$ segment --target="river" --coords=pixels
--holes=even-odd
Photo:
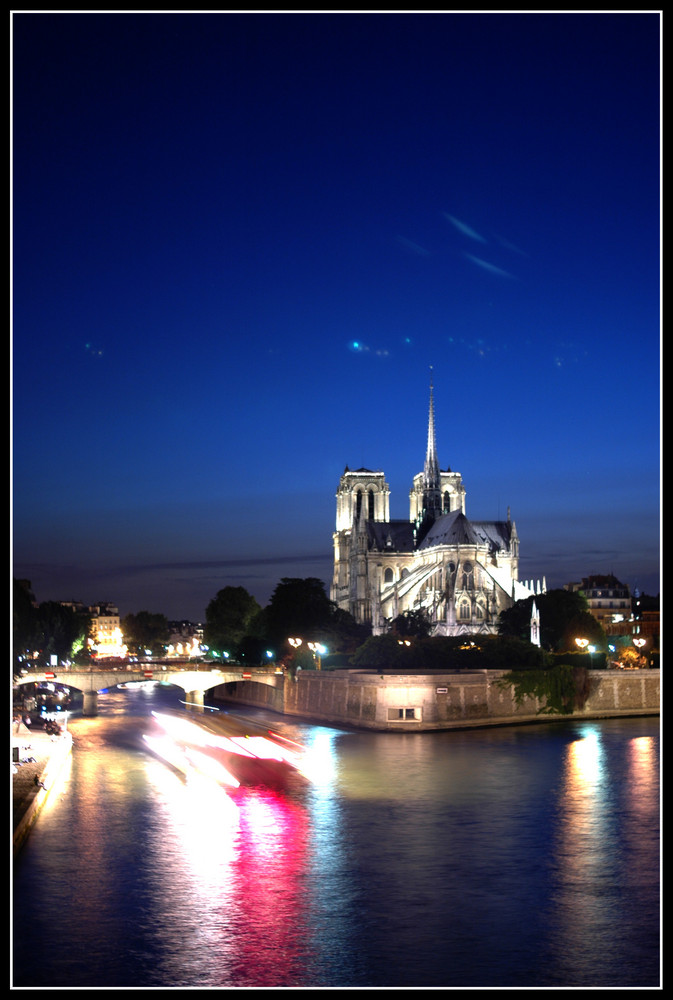
[[[457,732],[390,734],[337,729],[253,710],[231,708],[309,747],[316,768],[313,781],[293,777],[282,787],[255,787],[228,793],[220,786],[189,782],[147,750],[142,738],[152,709],[179,705],[177,688],[101,693],[98,718],[70,720],[75,745],[70,763],[14,866],[13,979],[14,987],[446,987],[657,987],[660,982],[660,863],[659,718],[563,722]]]

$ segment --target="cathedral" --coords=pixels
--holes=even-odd
[[[359,622],[371,624],[374,635],[387,631],[389,622],[403,612],[422,610],[432,622],[434,635],[464,635],[497,633],[498,614],[515,602],[547,588],[518,581],[519,537],[508,510],[507,520],[469,521],[465,512],[465,490],[460,473],[440,470],[437,456],[433,388],[431,383],[426,456],[423,471],[415,475],[410,493],[410,520],[390,520],[389,489],[382,471],[346,468],[338,485],[334,546],[334,570],[330,596],[338,607],[351,613]]]

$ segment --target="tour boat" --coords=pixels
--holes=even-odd
[[[206,775],[226,787],[275,783],[285,780],[293,773],[304,774],[306,751],[302,746],[272,731],[226,713],[201,715],[191,712],[153,712],[153,732],[144,735],[146,746],[188,778],[192,774]]]

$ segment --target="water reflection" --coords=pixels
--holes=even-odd
[[[651,737],[610,746],[605,730],[597,724],[579,729],[578,738],[569,742],[565,751],[557,811],[557,835],[552,845],[555,889],[550,915],[556,978],[561,972],[568,984],[586,982],[599,954],[609,979],[611,969],[615,984],[621,984],[631,971],[624,969],[624,936],[630,934],[629,913],[636,919],[652,919],[653,888],[657,886],[657,873],[652,863],[657,851],[651,841],[658,836],[658,812],[657,799],[658,775]],[[632,890],[641,878],[647,880],[646,899],[640,900],[646,909],[639,912]],[[614,759],[626,747],[625,761]]]
[[[144,715],[134,715],[140,695],[120,706],[121,695],[110,696],[110,714],[76,722],[71,780],[32,833],[19,864],[16,903],[16,985],[82,987],[470,987],[655,985],[658,966],[658,740],[655,722],[632,720],[443,734],[380,734],[342,731],[273,717],[271,727],[310,750],[312,782],[295,775],[284,787],[226,787],[193,773],[188,780],[149,751],[142,738],[157,700],[147,701]]]
[[[160,874],[158,886],[171,890],[154,900],[154,931],[163,951],[162,981],[191,982],[200,985],[276,985],[296,978],[297,948],[289,929],[305,923],[306,896],[303,890],[306,850],[306,816],[304,808],[266,789],[245,790],[232,795],[216,783],[198,774],[185,783],[176,775],[151,763],[151,780],[163,806],[162,822],[156,828],[162,832],[153,845],[153,863]]]

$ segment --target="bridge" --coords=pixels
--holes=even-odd
[[[225,669],[204,664],[194,665],[157,663],[153,664],[141,664],[132,669],[127,666],[113,667],[71,668],[57,667],[53,670],[29,670],[14,678],[14,684],[41,683],[55,682],[82,692],[83,698],[82,715],[90,717],[96,716],[98,711],[98,692],[123,684],[154,681],[178,686],[185,691],[185,702],[203,711],[205,691],[226,683],[249,680],[275,687],[284,679],[273,667],[252,667],[232,666]]]

